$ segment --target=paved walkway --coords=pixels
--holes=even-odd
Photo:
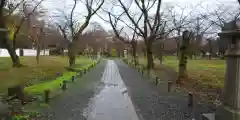
[[[124,84],[120,75],[117,67],[114,61],[112,60],[108,60],[104,73],[101,80],[102,84],[104,84],[104,88],[97,94],[96,95],[89,104],[88,111],[86,112],[87,118],[87,120],[138,120],[138,118],[134,108],[130,99],[127,93],[127,90]]]
[[[159,89],[155,86],[149,83],[140,73],[118,60],[105,60],[105,62],[102,62],[95,68],[85,75],[80,79],[78,78],[75,84],[70,87],[67,91],[58,97],[50,101],[51,108],[44,111],[43,110],[44,116],[43,120],[193,120],[193,118],[199,119],[199,109],[189,108],[187,105],[187,98],[182,95],[174,93],[170,93],[166,92],[166,85],[162,85]]]
[[[127,93],[128,93],[127,89],[123,82],[118,70],[117,66],[113,60],[106,60],[106,62],[99,65],[82,78],[82,80],[78,79],[76,80],[76,84],[69,88],[66,93],[63,94],[56,99],[52,100],[50,104],[51,108],[43,111],[44,115],[42,120],[139,120],[130,98]],[[86,82],[80,82],[82,81],[88,81]]]
[[[76,82],[72,85],[70,86],[66,86],[68,87],[67,91],[59,96],[58,96],[52,100],[50,100],[50,104],[51,108],[43,110],[42,112],[44,116],[41,120],[86,120],[86,118],[83,113],[84,113],[84,108],[88,107],[88,104],[90,100],[93,96],[95,92],[99,91],[100,79],[101,78],[106,65],[106,61],[102,61],[101,63],[96,66],[96,68],[92,69],[85,75],[81,78],[76,78]]]

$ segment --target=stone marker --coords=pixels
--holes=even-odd
[[[66,80],[63,80],[62,86],[62,90],[66,90],[66,86],[67,82]]]
[[[0,101],[0,119],[6,118],[8,115],[8,114],[9,108],[8,110],[9,106]]]
[[[49,101],[50,94],[50,90],[46,90],[44,91],[45,99],[45,103],[48,103]]]
[[[73,77],[71,79],[73,83],[75,80],[75,76],[71,76]]]
[[[159,77],[156,77],[156,86],[157,86],[159,81]]]
[[[168,81],[168,92],[171,92],[172,81]]]
[[[214,120],[240,120],[240,72],[240,31],[240,27],[236,24],[240,21],[239,20],[235,20],[233,21],[225,24],[223,30],[219,35],[221,39],[223,38],[227,38],[228,40],[228,48],[226,53],[227,61],[226,74],[224,88],[224,96],[223,105],[217,109],[216,115],[216,119]]]
[[[16,86],[9,87],[8,90],[8,96],[13,96],[17,99],[21,100],[21,103],[24,104],[24,87],[21,85],[14,85]]]
[[[193,93],[189,92],[188,95],[188,107],[192,107],[193,105]]]

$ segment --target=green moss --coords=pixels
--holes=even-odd
[[[44,94],[45,89],[46,90],[50,90],[50,94],[53,95],[53,94],[57,94],[60,88],[60,86],[64,80],[69,81],[71,81],[72,76],[76,76],[77,74],[77,72],[71,72],[67,71],[69,72],[65,72],[62,76],[57,78],[57,79],[49,81],[48,81],[41,83],[35,84],[31,86],[25,88],[24,91],[31,95],[39,95]],[[85,60],[87,61],[82,62],[83,65],[76,67],[75,65],[75,69],[79,70],[88,69],[92,64],[96,64],[96,61],[89,60]]]
[[[24,89],[27,93],[32,94],[43,94],[44,90],[49,90],[51,91],[55,89],[59,88],[60,84],[62,84],[63,80],[71,80],[72,75],[73,76],[76,76],[76,72],[67,72],[62,75],[64,76],[59,77],[56,79],[55,80],[42,83],[36,84],[32,86],[27,87]]]

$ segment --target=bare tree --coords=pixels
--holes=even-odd
[[[7,29],[6,22],[9,17],[14,13],[16,12],[17,8],[18,8],[23,4],[25,3],[25,0],[15,1],[16,0],[11,1],[13,0],[6,1],[8,0],[2,0],[1,3],[1,8],[0,13],[1,11],[0,20],[0,27],[3,28]],[[9,34],[7,32],[3,32],[2,30],[1,34],[2,38],[2,40],[1,40],[3,45],[8,51],[11,57],[13,63],[13,67],[21,67],[22,65],[20,63],[19,57],[17,55],[15,51],[15,44],[13,44],[13,46],[9,40],[8,36],[5,34]],[[19,32],[20,28],[21,27],[17,26],[17,30],[15,31],[14,32],[13,40],[14,42],[15,43],[17,33]],[[23,21],[25,20],[24,18]],[[22,25],[21,21],[20,22]],[[7,14],[6,12],[7,10]]]
[[[132,53],[132,58],[133,56],[135,67],[138,63],[137,62],[136,50],[137,44],[137,35],[136,37],[137,30],[135,26],[135,29],[133,31],[133,35],[131,39],[130,40],[130,36],[129,35],[125,33],[125,36],[126,34],[127,38],[125,38],[120,35],[123,29],[123,28],[122,26],[121,30],[117,30],[117,25],[119,21],[119,17],[121,17],[121,15],[116,18],[117,17],[112,17],[111,13],[109,11],[108,13],[109,19],[109,23],[110,23],[112,28],[114,32],[116,37],[120,40],[127,44],[130,44],[131,45]],[[140,19],[137,21],[137,25],[139,23]]]
[[[12,41],[13,39],[13,47],[15,51],[16,47],[16,39],[19,32],[24,22],[24,21],[29,20],[30,20],[30,16],[34,14],[39,6],[44,0],[40,0],[33,8],[34,9],[30,10],[28,8],[29,6],[27,2],[23,2],[22,7],[22,11],[20,11],[24,14],[23,15],[21,19],[18,24],[16,24],[14,25],[15,29],[14,32],[13,37]]]
[[[189,54],[188,54],[190,59],[192,59],[193,56],[195,56],[194,58],[196,59],[196,56],[198,56],[202,50],[202,46],[204,38],[204,36],[210,34],[210,33],[213,34],[209,31],[211,31],[213,24],[212,22],[208,22],[205,18],[207,15],[206,13],[203,13],[199,14],[195,14],[196,16],[191,18],[194,20],[191,20],[190,24],[187,25],[188,28],[192,30],[191,31],[195,33],[195,34],[190,37],[192,37],[190,43],[189,50]]]
[[[96,14],[96,12],[100,9],[104,2],[104,0],[83,0],[81,1],[85,6],[87,10],[87,14],[83,23],[79,25],[79,22],[75,21],[74,18],[74,12],[76,8],[78,1],[79,0],[73,0],[74,3],[72,8],[71,9],[70,15],[64,15],[67,20],[65,25],[61,26],[58,25],[63,34],[64,37],[67,38],[66,30],[69,30],[70,33],[69,34],[70,37],[67,37],[71,39],[69,43],[68,50],[69,63],[69,67],[71,67],[75,64],[76,54],[76,50],[78,39],[81,35],[85,29],[88,25],[92,16]]]
[[[19,57],[17,55],[10,42],[6,34],[7,34],[7,31],[3,31],[3,29],[0,33],[0,36],[2,40],[1,40],[3,45],[8,51],[11,57],[13,65],[11,66],[16,67],[21,67],[22,65],[20,63]],[[0,28],[5,29],[6,29],[6,17],[4,15],[4,8],[5,10],[4,6],[6,5],[7,0],[1,0],[0,7]]]
[[[141,15],[137,18],[133,17],[129,11],[130,7],[128,7],[121,1],[123,0],[118,0],[119,3],[124,12],[124,13],[134,26],[133,30],[134,29],[136,28],[136,34],[142,37],[144,40],[146,48],[147,56],[147,66],[148,70],[149,70],[154,67],[153,57],[152,48],[152,43],[156,40],[162,37],[163,33],[163,30],[166,24],[166,23],[167,22],[162,19],[160,14],[161,0],[155,0],[151,1],[139,0],[141,1],[135,0],[133,3],[137,5],[137,7],[141,12],[144,15]],[[150,15],[150,10],[155,4],[157,8],[153,16]],[[139,19],[142,19],[143,21],[138,22]],[[141,25],[143,25],[143,29],[142,27]],[[152,21],[154,22],[149,22]]]
[[[39,65],[40,52],[41,48],[41,40],[44,36],[44,34],[45,34],[43,30],[45,22],[44,24],[44,21],[40,21],[42,22],[38,25],[35,25],[33,26],[34,30],[33,28],[34,32],[34,39],[36,46],[37,53],[36,56],[36,60]]]
[[[205,22],[209,22],[208,23],[212,24],[212,28],[216,30],[210,33],[208,32],[204,32],[207,34],[215,34],[223,29],[225,24],[228,22],[229,22],[238,18],[240,14],[239,9],[239,8],[234,9],[236,8],[229,9],[229,7],[228,7],[223,4],[219,4],[215,10],[213,11],[211,11],[205,10],[208,11],[207,14],[203,15],[200,16],[207,21]],[[224,55],[227,48],[227,40],[221,39],[219,41],[219,49],[218,51],[222,59],[223,57],[224,59]]]
[[[173,36],[177,36],[176,37],[172,37],[175,39],[177,47],[177,56],[179,59],[179,54],[181,39],[181,34],[183,31],[183,30],[187,28],[187,24],[188,25],[194,21],[196,20],[193,18],[192,17],[193,11],[194,13],[197,7],[198,9],[198,6],[202,3],[200,3],[195,6],[194,7],[189,13],[188,11],[186,15],[187,7],[175,6],[177,7],[172,7],[172,9],[169,9],[170,13],[170,19],[172,19],[172,23],[173,27],[177,28],[173,31]],[[181,9],[177,11],[176,8],[177,8]],[[181,11],[180,13],[178,12]]]

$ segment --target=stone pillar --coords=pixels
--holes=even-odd
[[[216,120],[240,120],[240,33],[239,28],[236,23],[236,21],[231,22],[224,25],[225,29],[220,33],[219,34],[220,37],[227,38],[228,42],[228,48],[226,54],[227,59],[226,63],[227,65],[226,69],[226,73],[224,89],[224,96],[223,105],[219,108],[218,109],[216,115]]]

